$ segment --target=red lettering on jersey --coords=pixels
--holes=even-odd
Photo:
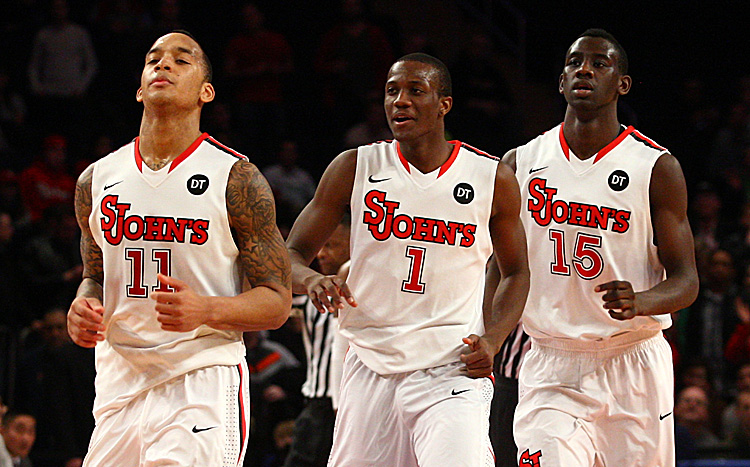
[[[123,237],[132,241],[156,241],[184,243],[186,232],[192,230],[190,240],[192,244],[203,245],[208,239],[209,221],[204,219],[175,219],[170,217],[154,216],[141,217],[135,214],[126,217],[127,212],[132,208],[130,203],[118,203],[119,195],[108,195],[103,198],[100,205],[101,213],[100,224],[105,240],[110,244],[115,246],[121,244]]]
[[[385,192],[373,190],[365,194],[364,201],[365,208],[363,220],[374,239],[381,241],[388,239],[391,235],[399,239],[409,239],[418,241],[442,244],[456,245],[458,232],[460,234],[459,245],[463,247],[471,247],[475,242],[476,225],[412,216],[402,213],[395,215],[400,204],[399,202],[387,200]]]
[[[624,233],[629,229],[630,211],[620,210],[613,208],[566,201],[561,199],[554,199],[559,189],[547,186],[547,180],[539,178],[534,178],[528,183],[529,197],[527,207],[533,220],[542,227],[546,227],[553,221],[558,224],[566,224],[592,227],[604,230],[610,230],[617,233]]]
[[[520,457],[519,463],[519,467],[541,467],[540,458],[542,455],[541,450],[533,454],[530,454],[528,449],[522,453]]]
[[[207,220],[200,219],[192,221],[192,227],[193,232],[190,237],[190,244],[203,245],[208,239],[208,233],[209,221]]]

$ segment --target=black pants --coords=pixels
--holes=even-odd
[[[518,467],[517,450],[513,435],[513,419],[518,400],[518,380],[500,376],[495,378],[495,386],[490,415],[490,438],[496,458],[496,467]]]
[[[295,421],[292,445],[284,467],[326,467],[332,446],[335,417],[331,398],[319,398],[307,399],[305,407]]]

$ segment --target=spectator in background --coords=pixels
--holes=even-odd
[[[299,362],[290,351],[280,344],[266,338],[263,331],[244,332],[243,337],[247,351],[246,358],[250,374],[251,414],[253,421],[251,438],[248,447],[248,453],[245,457],[245,466],[260,467],[263,459],[274,450],[273,432],[279,423],[294,419],[302,407],[301,387],[304,376]]]
[[[43,310],[72,301],[82,277],[82,264],[79,247],[79,231],[72,204],[56,204],[45,209],[41,224],[41,232],[32,237],[23,247],[24,257],[20,271],[31,290],[35,292],[35,305]]]
[[[68,146],[66,137],[56,134],[51,134],[44,139],[41,156],[29,167],[22,172],[19,177],[19,186],[25,205],[29,208],[32,224],[40,221],[45,210],[53,205],[61,203],[68,205],[72,205],[75,188],[75,179],[70,175],[68,165]]]
[[[38,423],[36,441],[31,457],[36,467],[80,466],[86,451],[88,441],[94,425],[91,409],[94,397],[94,365],[93,350],[76,347],[68,336],[66,328],[66,310],[58,307],[46,312],[41,320],[33,326],[33,331],[25,339],[19,364],[17,404],[20,409],[34,416]]]
[[[265,29],[263,13],[252,2],[242,6],[240,13],[241,31],[230,40],[225,52],[225,73],[231,87],[233,110],[237,132],[242,138],[240,148],[260,159],[256,162],[260,165],[270,162],[266,156],[279,141],[286,128],[286,118],[284,108],[284,80],[293,70],[292,50],[285,37],[281,34]]]
[[[29,308],[26,298],[29,294],[26,283],[18,272],[22,261],[22,255],[20,251],[15,229],[10,214],[0,209],[0,278],[0,298],[0,327],[4,326],[15,332],[30,323]],[[4,367],[7,362],[0,362],[0,368]]]
[[[732,446],[732,453],[739,458],[747,459],[750,458],[750,389],[746,389],[738,394],[737,401],[737,411],[738,425],[731,435],[730,439]]]
[[[316,187],[315,181],[309,173],[298,165],[299,155],[297,142],[292,140],[283,140],[279,146],[278,163],[264,168],[262,171],[273,191],[277,203],[278,219],[282,232],[287,231],[291,227],[291,223],[287,224],[288,220],[283,218],[285,212],[292,222],[312,198],[315,193]]]
[[[11,77],[6,68],[7,63],[0,63],[0,137],[5,140],[0,142],[0,167],[9,166],[17,168],[24,158],[16,157],[20,149],[28,144],[26,121],[27,109],[25,101],[19,90],[12,87]]]
[[[674,408],[675,423],[687,429],[695,443],[696,449],[710,449],[719,446],[720,440],[718,436],[711,430],[709,416],[709,408],[710,402],[708,396],[703,389],[696,386],[691,386],[679,391]]]
[[[69,9],[67,0],[52,0],[50,4],[51,23],[41,28],[35,36],[28,71],[31,91],[35,99],[35,116],[42,132],[61,132],[69,138],[76,138],[86,133],[88,121],[88,105],[86,98],[89,87],[97,71],[98,66],[89,31],[82,26],[74,23],[69,18]]]
[[[722,235],[729,235],[728,231],[723,228],[721,216],[722,212],[722,200],[719,193],[711,183],[703,181],[696,186],[689,204],[689,218],[695,241],[696,257],[699,272],[707,271],[707,261],[712,252],[720,246],[723,240]]]
[[[30,451],[34,444],[36,436],[36,421],[34,417],[27,413],[8,411],[3,417],[0,426],[0,442],[0,462],[9,457],[11,461],[10,467],[32,467],[33,465],[28,457]]]
[[[746,263],[745,270],[740,283],[740,289],[735,301],[735,307],[737,319],[736,324],[732,333],[728,340],[725,350],[725,358],[730,365],[738,366],[750,363],[750,263]]]
[[[347,148],[363,146],[374,142],[392,139],[393,137],[391,132],[384,117],[382,103],[378,98],[373,98],[368,104],[364,114],[365,119],[348,129],[345,134],[343,142],[343,147]]]
[[[18,182],[18,177],[15,172],[9,169],[0,170],[0,212],[4,212],[9,214],[16,229],[20,231],[25,230],[29,225],[31,221],[30,213],[22,196]]]
[[[737,371],[733,391],[734,400],[723,410],[722,417],[722,433],[725,438],[731,439],[732,434],[739,426],[738,408],[739,402],[739,394],[750,391],[750,361],[739,367]]]
[[[707,363],[714,380],[711,382],[720,395],[724,393],[728,376],[724,356],[726,346],[738,320],[735,308],[735,301],[738,292],[734,281],[735,270],[732,256],[725,250],[718,249],[713,251],[708,257],[707,267],[704,271],[698,298],[688,309],[682,311],[679,316],[680,324],[683,334],[680,339],[680,355],[688,361],[699,358]]]
[[[367,11],[364,0],[341,0],[341,11],[340,22],[327,31],[322,38],[315,61],[315,70],[323,91],[323,102],[328,122],[339,137],[347,127],[355,123],[362,114],[371,91],[380,91],[394,57],[393,50],[384,31],[368,19],[372,16]]]
[[[479,30],[474,30],[470,34],[453,67],[453,76],[456,89],[454,115],[448,124],[454,136],[463,141],[467,140],[493,154],[502,154],[510,147],[523,143],[519,138],[522,134],[521,127],[511,90],[508,85],[505,76],[508,71],[504,69],[500,56],[490,36]]]

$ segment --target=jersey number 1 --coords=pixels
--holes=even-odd
[[[143,248],[125,248],[125,259],[130,262],[130,267],[131,279],[126,289],[127,296],[137,298],[147,298],[149,291],[148,285],[144,285],[144,270],[145,266],[144,261],[145,252]],[[155,264],[157,272],[166,275],[171,275],[171,250],[167,249],[153,249],[151,257],[152,264]],[[170,292],[175,290],[171,287],[163,284],[157,281],[157,285],[151,287],[151,291],[166,292]]]
[[[422,274],[424,267],[424,262],[426,251],[427,249],[413,246],[407,246],[405,256],[411,260],[408,278],[402,282],[401,290],[405,292],[423,294],[425,290],[425,285],[422,281]]]

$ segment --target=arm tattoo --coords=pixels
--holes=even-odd
[[[275,203],[269,185],[258,169],[251,163],[244,161],[237,161],[232,168],[229,177],[226,195],[227,208],[231,224],[237,235],[238,247],[240,251],[241,271],[243,278],[253,287],[265,284],[277,284],[291,289],[291,273],[289,257],[282,237],[276,225]]]
[[[93,170],[93,165],[87,168],[80,176],[76,185],[75,196],[75,210],[78,223],[81,230],[81,234],[80,251],[84,268],[83,275],[84,280],[89,278],[101,286],[104,279],[102,252],[94,240],[89,224],[89,219],[92,209],[92,193],[91,193]],[[79,292],[83,290],[82,287]]]

